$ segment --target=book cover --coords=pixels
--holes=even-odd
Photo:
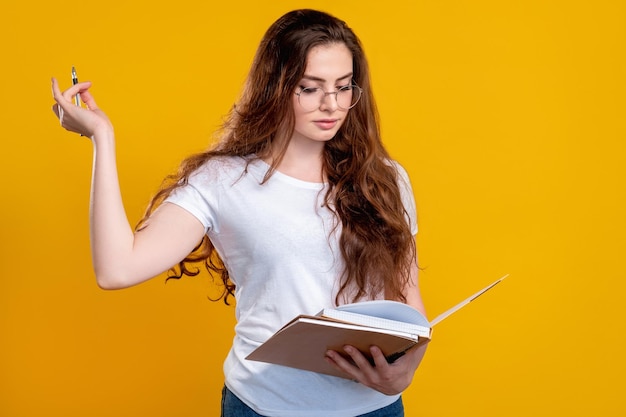
[[[419,343],[427,343],[428,339],[409,333],[340,322],[322,317],[301,315],[295,318],[249,355],[246,359],[272,363],[335,376],[346,377],[326,362],[324,358],[327,350],[343,351],[343,346],[349,344],[360,350],[370,361],[369,347],[373,345],[379,346],[391,363],[407,350]]]
[[[344,305],[333,309],[323,309],[317,316],[299,315],[280,329],[271,337],[246,357],[246,359],[276,364],[341,377],[347,377],[326,362],[325,357],[326,351],[333,350],[342,353],[344,345],[351,345],[360,350],[370,360],[369,346],[378,346],[391,364],[408,350],[416,346],[422,346],[422,356],[425,352],[425,348],[432,336],[432,327],[480,296],[507,277],[508,274],[501,278],[441,314],[430,322],[417,310],[405,304],[387,300],[368,301]]]

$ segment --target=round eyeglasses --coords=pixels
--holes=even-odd
[[[357,104],[361,97],[362,93],[362,88],[356,85],[344,85],[346,86],[338,87],[336,91],[326,92],[321,87],[301,87],[299,92],[295,93],[298,97],[298,101],[301,107],[306,111],[312,111],[320,107],[320,106],[327,95],[335,95],[336,102],[338,107],[343,110],[347,110],[352,108]]]

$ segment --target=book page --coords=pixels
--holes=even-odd
[[[390,320],[418,325],[426,327],[430,327],[428,320],[416,309],[406,304],[395,301],[387,300],[375,300],[363,302],[343,305],[336,308],[336,310],[365,315]]]
[[[430,327],[406,322],[404,321],[392,320],[366,314],[362,314],[349,311],[334,309],[324,309],[318,316],[325,318],[330,318],[334,320],[338,320],[344,323],[349,323],[363,326],[367,326],[380,329],[384,329],[395,330],[412,334],[422,337],[429,338],[431,333]]]
[[[474,294],[469,297],[458,304],[447,310],[433,319],[430,323],[431,327],[435,325],[440,322],[472,301],[492,288],[510,275],[508,273],[502,277],[486,287]]]

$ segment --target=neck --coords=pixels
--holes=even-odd
[[[324,142],[314,142],[300,143],[292,139],[287,148],[286,153],[277,167],[278,171],[290,176],[304,181],[315,182],[324,182],[322,171],[323,161],[323,157]]]

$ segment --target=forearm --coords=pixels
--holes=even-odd
[[[134,238],[133,231],[128,221],[123,204],[119,183],[116,163],[114,135],[112,130],[106,130],[93,136],[94,152],[90,208],[90,231],[92,259],[98,285],[106,289],[122,288],[131,285],[127,283]]]
[[[410,279],[406,286],[404,290],[404,294],[406,298],[406,303],[417,309],[419,311],[426,317],[427,316],[423,301],[421,295],[418,278],[419,270],[418,266],[416,261],[411,264],[411,274]]]

